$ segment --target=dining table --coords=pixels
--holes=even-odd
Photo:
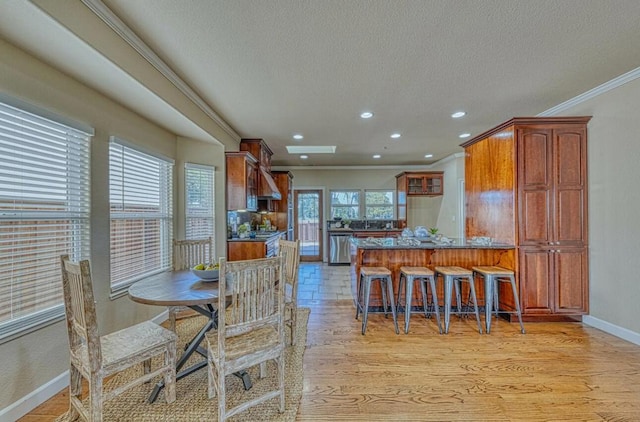
[[[189,270],[167,271],[146,277],[132,284],[128,290],[129,298],[136,302],[149,305],[164,306],[185,306],[206,317],[207,321],[203,326],[186,345],[183,353],[176,363],[176,380],[179,380],[194,372],[207,366],[207,349],[201,345],[207,331],[217,328],[218,311],[216,307],[218,300],[218,280],[212,281],[202,280]],[[248,372],[244,371],[235,374],[242,379],[245,390],[251,389],[252,384]],[[164,385],[164,381],[160,381],[155,386],[149,398],[150,403],[154,402]],[[191,364],[188,368],[182,369],[194,353],[198,353],[206,359]]]

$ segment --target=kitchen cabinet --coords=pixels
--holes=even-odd
[[[398,227],[402,229],[407,227],[407,204],[409,196],[436,196],[443,195],[443,172],[404,172],[396,175],[396,218],[398,221]]]
[[[367,238],[371,237],[376,238],[398,237],[402,232],[402,230],[396,229],[371,230],[370,230],[363,230],[362,231],[354,230],[353,237],[360,238]]]
[[[279,200],[272,200],[272,210],[275,214],[274,222],[272,224],[276,225],[279,230],[284,230],[288,233],[286,236],[287,240],[294,240],[294,228],[293,212],[294,208],[293,185],[293,174],[288,171],[273,171],[272,174],[277,187],[283,197]]]
[[[258,206],[257,191],[257,159],[248,152],[241,151],[239,152],[226,152],[226,202],[228,211],[243,210],[256,211]]]
[[[588,312],[588,244],[587,201],[587,123],[591,117],[554,117],[550,118],[514,118],[462,145],[465,149],[466,237],[491,236],[494,241],[517,244],[517,271],[523,315],[530,320],[576,320]]]
[[[271,150],[263,139],[242,139],[240,143],[240,150],[249,152],[258,159],[258,178],[257,182],[258,188],[258,199],[275,200],[281,200],[281,195],[275,183],[271,174],[271,158],[273,154]]]
[[[282,233],[273,233],[275,234],[263,240],[250,239],[244,240],[231,240],[227,241],[227,260],[232,261],[258,259],[278,256],[279,240],[286,234]]]

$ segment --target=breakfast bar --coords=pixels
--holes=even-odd
[[[453,239],[448,242],[440,242],[433,240],[420,240],[416,238],[353,238],[351,246],[352,284],[356,292],[358,287],[358,275],[362,266],[386,267],[392,272],[393,290],[397,295],[400,266],[423,266],[432,269],[438,266],[458,266],[470,269],[474,266],[498,266],[516,271],[515,246],[501,243],[489,243],[479,244],[463,239]],[[510,311],[515,308],[512,291],[502,286],[499,295],[499,308]],[[370,304],[370,312],[380,311],[382,307],[382,293],[376,284],[372,289]],[[481,280],[475,280],[476,290],[479,302],[484,302],[484,288]],[[420,294],[417,290],[413,295],[412,307],[422,308],[422,300]],[[439,302],[443,303],[444,294],[442,283],[437,284],[437,293]]]

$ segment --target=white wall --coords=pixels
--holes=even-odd
[[[640,339],[640,283],[637,276],[640,272],[640,260],[638,254],[640,243],[640,195],[637,190],[640,177],[640,78],[635,80],[564,111],[561,115],[593,115],[588,125],[588,154],[590,278],[590,316],[584,321],[609,330],[631,330],[630,335]]]

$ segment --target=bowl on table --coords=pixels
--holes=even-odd
[[[191,268],[191,272],[202,280],[205,281],[217,281],[219,278],[219,268],[214,269],[210,270],[200,270],[193,268]]]

